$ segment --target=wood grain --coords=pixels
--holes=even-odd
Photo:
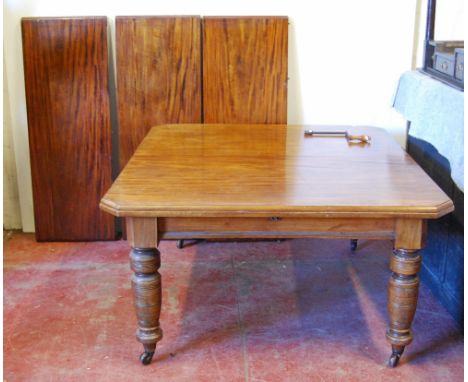
[[[111,139],[108,80],[107,19],[103,17],[72,18],[26,18],[22,20],[23,50],[29,137],[36,235],[38,241],[106,240],[115,238],[114,219],[98,210],[99,200],[112,183],[111,172]]]
[[[303,218],[280,218],[274,216],[262,218],[244,218],[240,217],[226,218],[189,218],[185,217],[173,218],[158,218],[158,228],[160,236],[165,239],[214,238],[218,237],[231,238],[253,237],[257,238],[306,237],[350,238],[355,237],[377,239],[387,238],[392,240],[395,223],[393,219],[346,219],[320,218],[311,219]]]
[[[427,225],[426,221],[419,219],[397,219],[395,226],[395,245],[394,243],[396,249],[401,248],[411,250],[417,250],[422,248],[425,244]]]
[[[122,169],[152,126],[165,123],[201,123],[201,51],[200,18],[195,16],[179,17],[160,17],[146,16],[128,17],[116,17],[116,46],[117,72],[120,164]]]
[[[131,268],[134,273],[132,276],[132,288],[134,296],[134,305],[138,322],[136,334],[137,340],[144,345],[144,351],[140,357],[140,361],[144,364],[149,364],[155,351],[157,342],[162,339],[163,333],[159,323],[162,296],[161,289],[161,276],[158,271],[161,265],[160,254],[156,248],[144,248],[137,242],[130,254],[130,260]],[[149,241],[149,238],[143,238],[143,242]]]
[[[126,224],[126,228],[127,240],[130,246],[138,248],[156,248],[159,242],[158,227],[158,222],[157,218],[125,218]]]
[[[388,291],[388,299],[387,306],[389,318],[389,328],[386,333],[386,337],[388,341],[392,346],[392,353],[389,360],[389,366],[394,367],[398,364],[400,358],[406,346],[412,342],[413,336],[411,330],[412,323],[416,310],[419,292],[419,278],[417,275],[421,266],[421,258],[417,250],[395,249],[391,259],[390,267],[393,272],[389,282]]]
[[[204,123],[241,123],[268,124],[287,123],[287,99],[288,21],[287,17],[205,17],[203,21],[203,85]]]
[[[117,216],[164,217],[235,217],[286,217],[407,218],[422,219],[439,217],[453,210],[453,204],[447,196],[401,148],[385,130],[372,127],[348,127],[340,126],[320,127],[320,129],[347,130],[352,134],[366,134],[372,137],[372,144],[350,144],[342,137],[304,137],[305,126],[277,125],[206,125],[165,125],[154,127],[142,143],[127,166],[101,201],[101,208]]]

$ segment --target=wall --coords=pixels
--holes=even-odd
[[[464,40],[464,0],[438,0],[436,8],[435,35],[434,40]],[[424,40],[425,36],[427,9],[427,0],[417,0],[418,4],[417,6],[415,32],[416,43],[413,52],[415,64],[414,67],[423,67]]]
[[[4,38],[5,62],[8,75],[8,89],[14,149],[16,159],[22,222],[24,231],[33,231],[34,227],[28,143],[21,41],[20,18],[26,16],[107,15],[111,24],[112,44],[114,39],[113,18],[117,15],[166,15],[185,14],[208,15],[286,15],[290,17],[289,77],[288,123],[323,124],[359,124],[376,125],[387,129],[404,145],[406,123],[391,107],[391,99],[400,74],[412,68],[416,7],[420,0],[404,0],[382,1],[368,0],[290,1],[239,0],[228,2],[176,0],[161,2],[151,2],[142,0],[105,2],[96,0],[83,0],[70,2],[53,0],[4,0]]]
[[[14,153],[11,126],[10,106],[8,92],[6,68],[4,62],[3,67],[3,76],[4,80],[3,87],[3,107],[4,111],[3,118],[3,222],[4,229],[17,229],[21,228],[21,220],[19,203],[18,186],[16,173],[16,165]]]

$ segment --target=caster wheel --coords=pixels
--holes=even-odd
[[[400,357],[400,355],[396,354],[392,354],[389,359],[388,364],[389,367],[392,368],[396,367],[399,361]]]
[[[404,349],[404,347],[394,346],[396,347],[392,347],[392,353],[389,359],[388,364],[389,367],[392,368],[396,367],[398,365],[400,358],[403,353]]]
[[[350,242],[350,247],[351,251],[356,251],[358,243],[358,240],[356,239],[352,239]]]
[[[143,352],[140,356],[140,361],[143,365],[147,365],[151,363],[154,353],[155,352]]]
[[[184,240],[177,240],[176,245],[177,248],[179,249],[183,249],[184,245]]]

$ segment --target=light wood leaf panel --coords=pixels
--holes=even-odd
[[[134,16],[116,17],[117,92],[118,102],[120,164],[122,169],[151,127],[159,124],[170,123],[201,123],[201,55],[200,16],[176,17]]]
[[[276,124],[287,123],[287,78],[288,48],[288,17],[205,17],[203,21],[203,87],[204,123],[231,123]]]

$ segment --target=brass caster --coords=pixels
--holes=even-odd
[[[154,353],[155,352],[148,352],[144,351],[140,356],[140,362],[144,365],[148,365],[151,363]]]
[[[350,242],[350,247],[351,251],[356,251],[358,243],[358,240],[356,239],[351,239]]]
[[[392,353],[388,361],[388,366],[391,368],[393,368],[397,366],[404,350],[404,347],[399,348],[401,347],[395,348],[397,347],[392,347]]]
[[[400,357],[398,354],[392,354],[389,359],[388,364],[390,368],[392,368],[396,367],[399,361]]]

